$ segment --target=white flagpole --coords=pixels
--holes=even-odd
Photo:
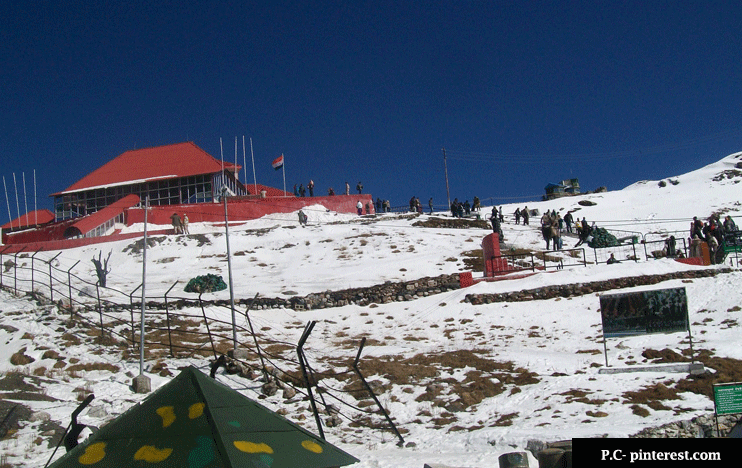
[[[235,136],[235,159],[234,163],[235,167],[235,176],[238,181],[239,179],[239,174],[237,170],[236,169],[237,163],[238,143],[238,138],[239,137]]]
[[[26,220],[28,226],[30,224],[30,220],[28,218],[28,209],[27,196],[26,185],[25,176],[25,172],[23,172],[22,175],[23,186],[24,196],[24,203],[25,211],[27,219]]]
[[[251,152],[252,166],[254,178],[254,190],[256,193],[253,195],[257,195],[257,189],[256,177],[254,161],[254,154],[253,147],[252,138],[250,138],[251,148]]]
[[[218,187],[218,193],[222,194],[222,189],[224,186],[224,181],[223,183],[224,175],[224,163],[223,148],[222,139],[220,136],[220,146],[221,166],[221,175],[222,187]]]
[[[243,167],[245,172],[245,176],[243,184],[244,184],[246,189],[247,184],[247,180],[246,157],[245,141],[244,134],[242,139],[243,147]]]
[[[16,199],[17,214],[19,222],[19,227],[18,225],[19,229],[21,225],[19,205],[18,192],[16,178],[15,173],[13,173],[14,187]]]
[[[283,181],[284,197],[287,196],[286,193],[285,171],[285,158],[283,154],[282,155],[283,163],[282,165]]]
[[[12,230],[12,217],[11,210],[9,202],[9,198],[8,195],[6,182],[4,176],[2,176],[5,193],[6,198],[6,202],[11,230]]]
[[[35,220],[35,224],[38,225],[37,199],[36,184],[36,177],[35,168],[33,171],[34,192],[34,208]]]

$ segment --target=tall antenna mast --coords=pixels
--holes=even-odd
[[[221,171],[222,187],[219,188],[219,193],[221,193],[224,186],[224,163],[223,148],[222,139],[220,136],[220,146],[221,166]]]
[[[443,153],[444,165],[445,172],[446,190],[447,194],[448,208],[450,208],[451,204],[449,186],[448,174],[447,169],[447,163],[446,152],[445,148],[442,148]]]

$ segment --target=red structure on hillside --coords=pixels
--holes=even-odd
[[[371,194],[318,197],[297,197],[282,190],[259,184],[243,184],[239,179],[240,165],[219,161],[191,142],[126,151],[62,191],[54,194],[54,214],[45,209],[40,221],[28,222],[34,219],[34,213],[27,214],[3,226],[2,239],[4,244],[34,244],[34,250],[49,250],[63,248],[68,240],[78,239],[69,246],[113,240],[122,228],[144,221],[144,200],[149,200],[148,222],[157,225],[169,225],[171,214],[188,215],[190,222],[224,222],[223,195],[227,195],[227,207],[230,222],[256,219],[272,213],[289,213],[311,205],[320,205],[329,210],[344,213],[355,213],[357,204],[360,200],[367,214],[375,213]]]

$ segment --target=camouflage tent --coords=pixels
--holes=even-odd
[[[171,467],[194,468],[240,467],[263,468],[304,467],[308,468],[337,467],[356,463],[357,459],[239,393],[205,375],[193,367],[188,367],[172,380],[141,402],[93,434],[89,438],[52,464],[52,468],[85,467]]]

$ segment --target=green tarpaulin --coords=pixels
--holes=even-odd
[[[52,468],[85,467],[101,468],[144,467],[215,468],[221,467],[278,468],[300,467],[307,468],[337,467],[357,463],[357,459],[232,389],[208,377],[193,367],[188,367],[170,382],[89,437],[85,442],[79,445],[52,464]]]

